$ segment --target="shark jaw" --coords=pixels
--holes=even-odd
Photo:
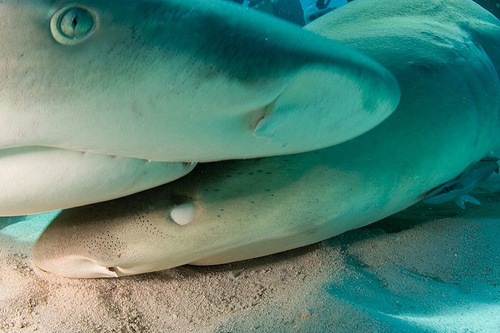
[[[83,152],[43,147],[25,147],[0,150],[0,183],[2,187],[0,194],[0,216],[24,215],[77,206],[108,200],[134,193],[172,181],[187,174],[195,167],[196,163],[166,162],[154,162],[145,160],[98,154],[90,152]]]

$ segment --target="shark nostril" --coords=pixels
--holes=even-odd
[[[97,22],[95,13],[88,8],[76,5],[71,5],[62,8],[54,14],[51,20],[51,31],[55,40],[60,43],[66,45],[74,45],[84,40],[91,35],[95,28]]]

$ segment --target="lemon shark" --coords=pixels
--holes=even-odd
[[[2,188],[0,215],[16,215],[69,207],[115,198],[171,181],[191,171],[190,162],[277,155],[307,151],[336,144],[360,135],[383,121],[396,107],[400,94],[397,82],[387,70],[363,54],[312,32],[304,30],[290,23],[223,1],[182,0],[96,1],[7,0],[0,3],[0,184]],[[55,184],[56,189],[47,189],[46,184]],[[94,186],[106,191],[90,190]]]
[[[389,69],[397,79],[401,88],[401,101],[395,112],[384,122],[370,131],[342,144],[301,154],[201,164],[190,174],[165,186],[116,200],[63,211],[44,232],[34,246],[33,263],[43,270],[68,277],[84,278],[121,276],[165,269],[185,264],[204,265],[218,264],[262,256],[310,244],[374,222],[399,211],[423,199],[429,191],[457,176],[472,163],[478,161],[500,145],[500,21],[470,0],[357,0],[314,21],[306,29],[343,43],[369,55]]]

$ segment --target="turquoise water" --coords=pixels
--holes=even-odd
[[[499,175],[493,174],[486,184],[475,190],[481,206],[466,207],[465,211],[450,203],[430,207],[421,203],[371,226],[346,233],[322,243],[323,249],[337,253],[343,265],[315,287],[317,299],[312,297],[303,317],[312,316],[317,325],[311,331],[326,331],[330,328],[342,330],[343,317],[373,323],[378,331],[438,331],[449,332],[462,331],[495,332],[500,331],[500,254],[498,243],[500,214],[498,201]],[[174,188],[193,187],[191,179],[205,179],[201,193],[225,192],[218,184],[234,184],[220,179],[240,178],[245,180],[239,191],[234,191],[234,200],[242,194],[248,194],[248,202],[255,203],[256,199],[263,199],[251,190],[259,187],[266,196],[263,202],[272,203],[277,192],[302,181],[307,184],[306,172],[294,172],[301,169],[286,159],[275,158],[281,163],[274,165],[276,169],[260,167],[237,170],[243,163],[228,163],[230,171],[222,173],[214,167],[202,166],[184,180],[174,183]],[[60,211],[36,215],[0,218],[0,236],[9,242],[32,245]],[[302,17],[304,24],[322,9],[315,7],[315,1],[301,1],[301,11],[284,11],[286,3],[299,2],[290,0],[273,2],[263,1],[236,1],[299,24]],[[310,204],[292,200],[292,207],[304,207],[316,213],[312,207],[323,198],[311,195],[304,198],[299,191],[286,192]],[[362,170],[379,169],[381,175],[389,166],[367,159]],[[440,155],[421,156],[415,155],[411,162],[401,161],[408,168]],[[478,1],[498,17],[500,5],[498,1]],[[274,184],[271,174],[292,178],[296,182]],[[432,76],[434,68],[416,62],[425,77]],[[309,322],[297,320],[288,327],[307,330]],[[230,209],[217,207],[214,217],[224,218]],[[425,180],[425,175],[407,180],[407,187]],[[255,217],[264,210],[265,204],[247,211]],[[207,176],[211,172],[218,174],[220,183],[211,183]],[[269,183],[261,185],[257,180],[260,174],[268,174]],[[343,1],[331,1],[327,7],[332,9],[345,4]],[[319,163],[321,170],[336,169],[327,162]],[[219,203],[215,200],[204,207],[204,213]],[[359,187],[346,188],[346,193],[354,191],[362,192]],[[280,325],[269,321],[266,326],[279,329]],[[394,188],[389,193],[397,191],[400,184],[389,184]],[[249,230],[255,221],[251,219],[246,222]],[[181,205],[187,197],[175,197]],[[377,212],[378,206],[362,207]],[[356,144],[351,142],[344,147],[356,148]],[[151,242],[152,238],[143,237],[140,241]],[[415,116],[411,121],[417,123],[419,117]],[[449,141],[451,137],[443,137],[443,142]],[[137,222],[143,222],[143,217],[137,217]],[[330,204],[339,205],[339,199]],[[393,167],[400,161],[394,159]],[[241,324],[241,331],[248,327]],[[222,324],[218,331],[225,331]],[[315,184],[327,183],[316,180]],[[234,235],[225,233],[226,238]],[[404,135],[404,127],[399,130]],[[316,231],[312,227],[310,235]]]

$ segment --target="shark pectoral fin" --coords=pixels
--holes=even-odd
[[[458,197],[455,201],[455,202],[461,209],[465,209],[466,208],[465,204],[468,202],[477,205],[481,205],[480,201],[470,195],[465,195]]]
[[[400,96],[399,86],[392,76],[381,67],[367,71],[371,64],[367,63],[364,67],[360,66],[358,72],[351,66],[339,67],[329,64],[316,64],[305,67],[298,71],[284,90],[257,124],[254,130],[254,136],[261,138],[267,138],[284,146],[288,145],[321,148],[346,141],[360,135],[374,127],[388,117],[397,106]],[[363,64],[362,59],[358,59],[359,63]]]

